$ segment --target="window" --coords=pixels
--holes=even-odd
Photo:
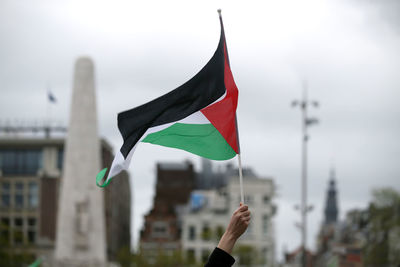
[[[186,258],[188,263],[192,264],[195,263],[195,250],[193,249],[188,249],[186,253]]]
[[[14,229],[14,242],[16,245],[20,245],[23,244],[23,231],[20,229]]]
[[[4,175],[36,175],[37,171],[41,168],[42,164],[42,155],[41,150],[37,149],[4,149],[0,151],[0,167]]]
[[[264,195],[263,198],[263,203],[265,204],[269,204],[270,200],[270,197],[268,195]]]
[[[33,230],[29,230],[28,233],[28,242],[31,244],[35,244],[36,238],[36,232]]]
[[[1,197],[1,201],[0,206],[5,208],[10,207],[10,183],[8,182],[3,182],[1,185],[1,189],[0,193]]]
[[[23,219],[21,218],[15,218],[14,221],[14,225],[17,227],[23,227]]]
[[[202,239],[205,240],[211,240],[212,235],[210,227],[208,225],[204,225],[202,231]]]
[[[217,226],[216,231],[216,237],[219,241],[224,233],[224,227],[222,226]]]
[[[210,251],[208,250],[202,250],[201,258],[203,263],[207,262],[208,258],[210,254]]]
[[[36,175],[37,172],[41,164],[40,151],[36,150],[28,150],[30,151],[25,151],[21,152],[22,164],[22,172],[24,172],[27,174],[32,174]]]
[[[24,206],[24,184],[22,182],[19,182],[15,183],[15,207],[18,208],[23,208]]]
[[[263,215],[262,220],[262,231],[263,235],[268,235],[268,215]]]
[[[35,244],[36,240],[36,218],[30,217],[27,219],[28,229],[27,236],[29,244]]]
[[[19,217],[15,218],[14,219],[14,232],[13,230],[14,238],[14,242],[16,245],[20,245],[23,244],[23,218],[17,218]]]
[[[38,204],[38,184],[35,182],[31,182],[29,183],[28,192],[28,203],[30,208],[37,208]]]
[[[4,244],[8,244],[10,239],[9,240],[10,228],[10,219],[8,218],[1,218],[0,225],[0,245]]]
[[[191,226],[193,225],[189,226],[189,240],[195,240],[196,236],[196,230],[195,226]]]
[[[10,219],[8,218],[2,218],[0,222],[0,227],[8,228],[10,225]]]
[[[28,226],[36,226],[36,218],[28,218]]]
[[[153,227],[153,230],[155,233],[162,234],[166,233],[166,228],[163,226],[157,226]]]
[[[157,222],[153,222],[152,227],[152,236],[155,237],[167,237],[168,235],[168,225],[166,222],[160,221],[155,221]]]

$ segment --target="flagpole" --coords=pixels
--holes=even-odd
[[[46,138],[50,138],[50,131],[52,124],[52,105],[50,97],[51,93],[51,89],[50,91],[51,86],[48,82],[47,87],[47,108],[48,106],[47,113],[48,125],[45,127],[47,128],[46,133]]]
[[[241,203],[244,204],[244,199],[243,182],[242,168],[241,159],[240,149],[239,140],[239,136],[238,132],[237,119],[235,115],[235,117],[236,128],[238,147],[238,159],[239,173],[240,191]],[[223,29],[223,24],[222,20],[221,9],[218,9],[217,12],[218,12],[221,23],[222,31]],[[229,65],[229,61],[228,59],[228,63]]]
[[[45,131],[45,137],[48,138],[49,138],[50,134],[51,120],[51,104],[49,99],[49,95],[50,87],[48,83],[47,86],[46,99],[47,104],[47,108],[46,115],[45,124],[44,126],[46,130]]]
[[[241,200],[242,204],[244,204],[244,200],[243,183],[242,167],[241,162],[241,156],[239,152],[238,157],[239,173],[240,188],[240,192]]]

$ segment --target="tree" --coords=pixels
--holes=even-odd
[[[373,191],[373,200],[368,209],[367,241],[363,251],[363,257],[365,266],[398,266],[400,263],[399,251],[397,245],[400,241],[399,231],[400,227],[400,194],[392,188],[382,188]]]
[[[0,266],[17,267],[26,266],[31,263],[35,260],[35,256],[29,252],[29,246],[21,246],[16,249],[15,247],[11,247],[9,238],[9,234],[13,229],[3,222],[0,225]],[[14,232],[14,237],[16,234],[23,235],[19,232]],[[23,238],[23,236],[18,236],[18,238]]]
[[[118,250],[117,255],[116,257],[118,262],[121,266],[122,267],[130,267],[132,263],[133,261],[134,263],[134,254],[131,253],[130,248],[129,246],[124,246]]]
[[[254,247],[249,245],[240,245],[234,250],[233,254],[238,256],[239,260],[239,264],[245,266],[252,266],[256,264],[260,263],[259,255]]]

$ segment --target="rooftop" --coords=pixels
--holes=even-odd
[[[191,164],[189,161],[184,161],[186,162],[162,162],[157,164],[158,168],[162,169],[163,170],[186,170],[190,168]]]

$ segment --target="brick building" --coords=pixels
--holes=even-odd
[[[181,249],[181,243],[180,239],[181,233],[181,227],[178,215],[179,206],[187,203],[191,192],[194,188],[195,182],[195,174],[193,166],[190,162],[182,163],[157,163],[157,180],[155,196],[153,202],[153,206],[149,213],[145,217],[144,227],[141,232],[140,241],[140,250],[149,257],[150,261],[162,250],[165,254],[171,254]]]

